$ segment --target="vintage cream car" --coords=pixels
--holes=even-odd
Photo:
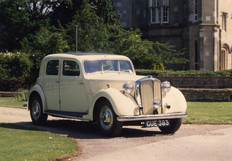
[[[187,107],[185,98],[181,92],[176,88],[171,86],[167,81],[163,82],[151,76],[140,76],[136,75],[133,65],[130,59],[125,56],[109,54],[89,53],[61,53],[59,54],[53,54],[46,56],[42,61],[39,76],[36,85],[33,86],[29,94],[29,108],[32,121],[35,124],[42,124],[46,122],[48,115],[96,122],[98,127],[102,134],[110,136],[115,136],[120,134],[123,125],[139,125],[145,127],[149,127],[158,126],[163,133],[173,133],[177,131],[181,125],[182,118],[187,116],[186,111]]]

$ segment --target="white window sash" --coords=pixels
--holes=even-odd
[[[153,24],[158,24],[169,23],[169,0],[149,0],[149,6],[153,6],[150,8],[151,22]]]

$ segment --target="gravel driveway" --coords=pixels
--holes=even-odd
[[[72,159],[72,161],[120,161],[129,161],[162,160],[175,161],[173,160],[184,161],[194,161],[198,160],[213,161],[232,161],[232,155],[231,151],[232,147],[232,125],[182,125],[180,130],[175,135],[165,135],[161,134],[158,128],[144,128],[128,126],[123,129],[121,137],[111,138],[106,138],[101,136],[94,125],[87,122],[81,122],[68,119],[61,119],[50,117],[46,126],[35,126],[38,128],[73,138],[79,142],[81,149],[77,158]],[[9,123],[14,123],[28,127],[35,127],[30,120],[29,112],[25,109],[5,108],[0,106],[0,122]]]

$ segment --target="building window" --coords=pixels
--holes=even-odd
[[[198,0],[194,0],[194,20],[197,21],[198,21]]]
[[[154,24],[158,24],[169,23],[169,0],[149,0],[150,4],[149,2],[151,14],[151,23]]]
[[[222,15],[222,30],[225,31],[227,30],[227,13],[223,12]]]
[[[195,66],[195,70],[199,70],[199,57],[198,46],[198,42],[196,39],[194,46],[194,55],[195,59],[194,62]]]
[[[225,65],[226,61],[225,58],[226,60],[226,50],[224,49],[222,49],[221,54],[221,70],[225,70],[226,69]]]
[[[230,61],[228,53],[229,53],[228,49],[224,48],[222,48],[221,53],[221,70],[225,70],[230,69],[229,64],[230,62],[228,61]]]

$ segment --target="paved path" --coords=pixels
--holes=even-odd
[[[232,125],[182,125],[181,129],[174,135],[165,135],[161,134],[158,128],[151,128],[145,129],[138,127],[124,127],[121,137],[111,138],[106,138],[101,136],[94,125],[88,123],[70,120],[57,119],[49,116],[49,120],[46,126],[36,127],[38,128],[73,138],[80,143],[81,150],[78,157],[72,159],[72,161],[120,161],[143,161],[152,160],[157,161],[161,160],[170,161],[232,161]],[[35,127],[31,122],[29,112],[25,109],[6,108],[0,107],[0,122],[17,124],[28,127]]]

